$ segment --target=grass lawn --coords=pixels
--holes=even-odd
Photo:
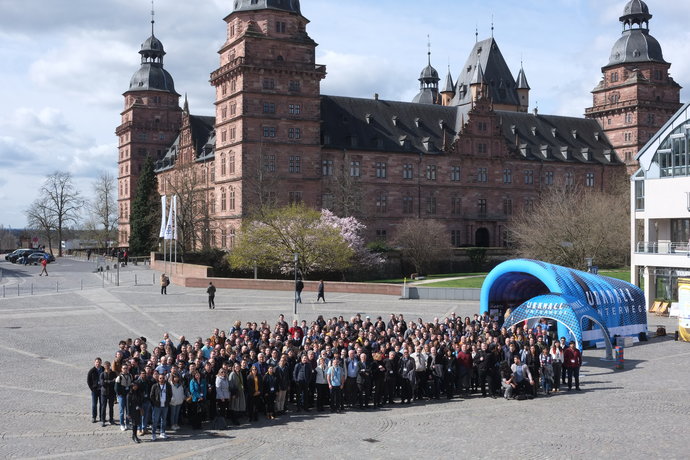
[[[481,275],[485,277],[486,273],[453,273],[449,274],[436,274],[427,276],[425,279],[429,280],[433,279],[437,279],[455,277],[474,276]],[[398,278],[394,279],[372,280],[365,282],[372,283],[378,283],[399,284],[403,284],[403,278]],[[411,281],[408,277],[407,282],[409,283]],[[431,283],[435,285],[437,283]]]

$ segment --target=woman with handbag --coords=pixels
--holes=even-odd
[[[201,420],[207,393],[206,386],[206,381],[202,377],[199,371],[195,371],[193,378],[190,383],[190,391],[192,400],[190,410],[190,417],[193,430],[194,429],[201,429]]]
[[[261,376],[258,373],[258,367],[252,366],[246,382],[247,397],[247,414],[250,421],[254,421],[258,420],[258,409],[261,402],[262,388]]]
[[[126,402],[132,425],[132,440],[137,443],[141,442],[137,435],[137,426],[141,426],[141,422],[143,414],[143,393],[139,386],[139,381],[134,381],[131,385],[128,393],[126,397]]]

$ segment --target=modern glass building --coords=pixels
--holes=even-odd
[[[637,156],[641,168],[632,176],[631,185],[631,275],[633,283],[644,288],[648,308],[655,299],[678,301],[678,277],[690,277],[690,104],[685,104],[640,151]]]

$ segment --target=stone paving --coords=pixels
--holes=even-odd
[[[292,317],[292,292],[221,290],[216,295],[217,310],[208,310],[204,290],[169,286],[167,296],[160,295],[158,286],[150,285],[156,274],[141,267],[122,268],[120,287],[103,280],[100,275],[91,273],[92,265],[62,258],[50,267],[50,281],[37,277],[38,269],[0,262],[3,277],[0,283],[15,294],[0,299],[0,456],[4,458],[201,458],[409,458],[421,456],[428,458],[687,458],[687,416],[690,412],[690,344],[673,341],[674,319],[650,317],[650,329],[655,330],[657,324],[666,324],[670,337],[653,339],[625,350],[626,363],[624,371],[613,370],[613,363],[602,361],[604,350],[585,350],[581,393],[560,393],[523,402],[474,398],[391,407],[378,411],[354,411],[338,415],[311,412],[219,431],[205,430],[201,433],[183,429],[172,434],[171,439],[136,444],[116,426],[101,427],[90,420],[90,397],[85,378],[95,356],[112,359],[119,339],[143,335],[154,341],[166,331],[191,338],[208,336],[214,326],[227,330],[235,319],[274,322],[280,312]],[[479,310],[475,302],[404,300],[388,296],[329,294],[326,287],[327,304],[314,304],[315,292],[304,292],[299,317],[312,321],[319,314],[349,316],[357,312],[373,315],[401,312],[409,318],[443,317],[454,311],[465,317]],[[29,296],[26,284],[50,287]],[[63,279],[65,290],[52,291],[54,279]],[[149,280],[149,286],[134,285],[134,277]],[[19,283],[21,296],[15,295]]]

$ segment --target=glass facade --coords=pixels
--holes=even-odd
[[[661,144],[654,157],[653,162],[659,165],[660,177],[669,177],[686,176],[690,175],[689,167],[690,165],[688,147],[688,139],[690,132],[690,125],[685,124],[673,130]]]

